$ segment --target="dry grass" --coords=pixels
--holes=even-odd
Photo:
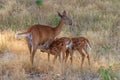
[[[95,34],[92,32],[91,31],[86,33],[82,31],[82,35],[87,37],[90,39],[92,46],[92,51],[90,52],[91,60],[91,66],[88,66],[87,58],[86,60],[85,58],[84,68],[82,69],[80,68],[81,58],[79,60],[79,53],[75,52],[76,53],[74,57],[74,63],[75,64],[71,65],[69,60],[65,65],[64,63],[62,75],[61,74],[61,69],[59,61],[56,62],[56,64],[53,64],[52,61],[52,55],[51,57],[51,61],[52,62],[48,63],[47,58],[47,53],[42,53],[38,50],[35,56],[35,61],[34,67],[31,67],[29,59],[29,55],[30,56],[28,51],[27,46],[24,39],[20,38],[16,40],[13,36],[14,36],[15,33],[14,32],[9,30],[9,31],[5,32],[7,31],[2,32],[2,39],[0,40],[3,40],[5,45],[4,51],[5,52],[0,54],[0,73],[1,71],[0,75],[2,80],[14,80],[18,79],[23,80],[44,80],[62,80],[63,78],[66,80],[89,80],[87,79],[94,80],[100,80],[97,71],[100,66],[103,66],[108,67],[108,65],[111,65],[113,67],[114,71],[118,71],[116,74],[118,75],[120,74],[119,71],[120,65],[118,64],[120,57],[120,56],[111,54],[113,53],[105,54],[97,54],[96,52],[96,48],[93,46],[97,46],[98,44],[102,44],[103,41],[106,41],[102,39],[104,38],[97,39],[99,38],[95,35],[100,35],[100,33],[99,32]],[[103,35],[101,34],[101,36],[105,36]],[[62,33],[61,36],[63,35]],[[109,60],[108,58],[109,55]],[[89,36],[90,35],[92,36]]]
[[[54,0],[43,0],[43,1],[42,5],[38,7],[35,3],[35,1],[33,0],[1,0],[0,3],[0,80],[63,80],[101,80],[99,76],[98,75],[97,71],[100,66],[104,66],[107,68],[108,66],[112,66],[113,70],[118,77],[119,78],[114,80],[119,80],[120,78],[120,54],[119,56],[120,50],[120,4],[119,6],[120,2],[119,0],[58,0],[60,1]],[[68,15],[72,18],[74,26],[74,33],[70,33],[68,27],[66,26],[65,25],[59,37],[66,36],[83,36],[87,37],[90,41],[92,46],[92,50],[90,53],[91,62],[91,66],[89,68],[88,64],[87,59],[85,61],[84,68],[80,70],[80,61],[78,57],[76,56],[80,56],[75,51],[76,55],[74,57],[74,63],[71,67],[70,61],[66,62],[68,63],[64,65],[63,75],[60,75],[61,71],[60,65],[57,61],[55,65],[54,63],[53,65],[52,60],[49,64],[47,61],[47,53],[42,53],[38,50],[36,55],[35,56],[35,62],[34,66],[32,70],[30,69],[32,68],[29,61],[29,52],[25,41],[24,38],[22,38],[14,39],[14,34],[19,31],[23,31],[28,25],[35,24],[46,24],[55,26],[56,22],[53,17],[57,14],[57,11],[64,11],[62,10],[66,10]]]

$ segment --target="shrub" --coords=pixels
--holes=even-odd
[[[59,21],[59,19],[57,15],[54,15],[53,18],[53,23],[54,25],[58,25]]]
[[[116,78],[115,74],[114,74],[111,66],[108,67],[110,68],[105,69],[102,65],[98,70],[99,76],[100,76],[102,80],[114,80]]]
[[[42,4],[42,0],[37,0],[35,1],[36,5],[41,6]]]

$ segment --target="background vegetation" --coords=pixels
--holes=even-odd
[[[64,80],[120,80],[120,1],[118,0],[0,0],[0,54],[0,79],[3,80],[33,80],[31,79],[38,80],[62,80],[64,77]],[[58,37],[65,36],[82,36],[87,37],[90,41],[92,46],[92,50],[90,53],[91,60],[92,62],[90,67],[89,67],[87,62],[85,62],[84,67],[83,69],[80,69],[80,61],[78,57],[76,56],[79,56],[77,52],[74,53],[76,53],[74,57],[74,64],[75,65],[71,66],[69,61],[64,67],[64,74],[63,76],[59,75],[60,69],[58,66],[60,66],[58,61],[54,66],[51,61],[49,64],[47,61],[47,54],[45,53],[40,53],[38,49],[38,51],[35,57],[35,66],[33,71],[31,73],[30,71],[29,54],[27,46],[25,42],[24,38],[14,39],[14,34],[17,32],[21,32],[26,30],[26,29],[29,25],[38,24],[50,25],[54,27],[54,26],[58,24],[59,20],[58,16],[57,15],[57,11],[61,12],[64,10],[66,10],[69,17],[72,19],[73,23],[74,33],[70,33],[70,31],[66,24],[64,26],[61,33]],[[105,66],[103,67],[100,66]]]

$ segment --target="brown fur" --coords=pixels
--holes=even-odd
[[[50,48],[46,49],[44,47],[43,51],[48,53],[48,62],[50,58],[50,54],[54,55],[54,63],[58,55],[60,57],[62,51],[63,59],[64,60],[65,58],[65,62],[66,62],[69,55],[71,56],[70,60],[71,58],[71,64],[73,61],[73,51],[77,50],[81,55],[82,57],[81,67],[82,67],[85,57],[85,53],[87,55],[89,66],[90,64],[90,60],[89,55],[87,50],[89,45],[89,47],[91,47],[90,43],[88,39],[84,37],[76,37],[72,38],[66,37],[61,37],[63,38],[59,38],[53,41],[53,43],[48,47]],[[72,41],[72,45],[67,48],[66,49],[66,45],[69,45]],[[66,59],[65,57],[66,55]],[[60,59],[61,61],[61,58]]]
[[[61,37],[63,38],[59,38],[53,41],[49,47],[50,48],[45,49],[44,47],[42,50],[43,52],[47,52],[48,54],[48,62],[50,59],[50,54],[54,55],[54,59],[53,62],[55,62],[57,58],[58,55],[61,62],[62,61],[65,59],[66,51],[67,50],[66,45],[70,44],[71,40],[72,39],[65,37]],[[61,57],[61,55],[62,55],[62,56]],[[62,58],[63,58],[63,59],[62,60]]]
[[[60,32],[63,25],[63,24],[68,23],[70,24],[68,25],[72,25],[72,23],[70,19],[66,16],[66,12],[64,10],[63,14],[60,14],[58,11],[58,16],[61,18],[59,24],[55,27],[48,26],[44,25],[39,25],[41,24],[29,26],[26,32],[16,34],[19,35],[25,34],[29,34],[33,37],[32,38],[31,40],[28,35],[26,39],[28,43],[28,47],[31,54],[30,57],[31,62],[33,65],[34,56],[38,47],[39,44],[43,44],[43,43],[47,42],[48,47],[49,46],[55,38]]]
[[[87,50],[88,46],[91,47],[90,43],[88,39],[84,37],[74,37],[76,38],[72,38],[72,40],[73,44],[71,48],[67,50],[66,55],[66,62],[69,55],[70,53],[71,59],[71,64],[73,61],[73,51],[76,50],[81,54],[82,58],[81,67],[82,67],[84,61],[85,55],[86,54],[87,55],[89,66],[90,64],[90,60],[89,55]],[[84,50],[84,51],[83,52],[83,50]],[[84,52],[85,52],[85,53],[84,54]]]

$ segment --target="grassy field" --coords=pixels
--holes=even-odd
[[[120,1],[118,0],[0,0],[0,80],[120,80]],[[54,64],[52,63],[53,56],[51,56],[51,62],[49,63],[48,64],[47,57],[47,53],[43,53],[38,50],[35,56],[35,64],[32,70],[31,69],[29,58],[30,55],[27,47],[25,39],[23,37],[21,38],[15,39],[14,36],[16,32],[20,32],[25,31],[28,26],[30,25],[37,24],[41,24],[50,25],[54,27],[58,24],[59,19],[57,15],[57,11],[61,12],[65,9],[68,15],[72,20],[73,22],[74,33],[70,33],[70,31],[67,25],[64,25],[60,34],[59,37],[66,36],[74,37],[77,36],[83,36],[89,39],[91,43],[92,47],[92,50],[90,51],[91,65],[89,66],[86,58],[85,61],[83,69],[80,68],[81,58],[79,60],[78,56],[80,56],[78,52],[75,52],[73,65],[70,64],[70,61],[63,65],[63,73],[61,76],[61,70],[59,61],[58,61]]]

